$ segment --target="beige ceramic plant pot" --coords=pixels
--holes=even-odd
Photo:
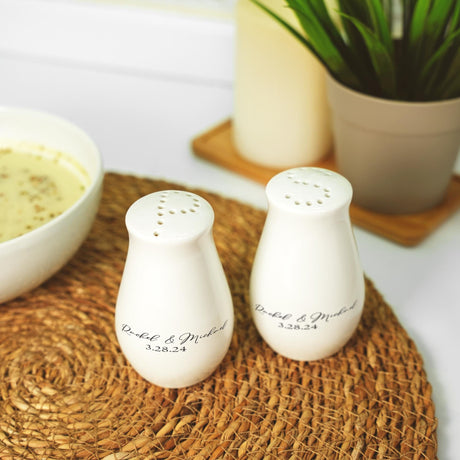
[[[434,207],[442,202],[451,178],[453,169],[460,145],[460,98],[437,102],[404,102],[382,99],[362,94],[347,88],[328,76],[327,83],[329,101],[331,106],[336,158],[338,169],[352,184],[354,191],[354,202],[363,207],[381,213],[401,214],[422,212]]]

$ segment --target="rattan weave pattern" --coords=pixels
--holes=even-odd
[[[265,217],[264,212],[214,194],[194,190],[210,202],[216,213],[214,229],[215,239],[232,291],[235,309],[235,332],[230,350],[218,370],[203,383],[181,390],[162,389],[146,382],[127,364],[118,346],[113,325],[115,302],[127,248],[124,216],[128,206],[139,197],[158,190],[184,188],[166,182],[110,173],[105,178],[103,199],[98,217],[89,238],[69,264],[40,288],[0,306],[0,459],[372,459],[436,459],[436,422],[429,384],[417,349],[371,282],[366,279],[366,302],[360,328],[344,349],[331,358],[309,363],[291,361],[275,354],[259,337],[251,320],[248,307],[248,281],[253,258]]]

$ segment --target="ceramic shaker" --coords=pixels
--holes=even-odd
[[[175,388],[190,386],[208,377],[221,362],[229,348],[233,330],[233,306],[230,292],[212,235],[214,213],[209,203],[196,194],[172,190],[155,193],[142,197],[131,206],[126,215],[126,224],[129,235],[129,246],[116,306],[115,323],[117,337],[123,353],[137,372],[147,380],[162,387]]]
[[[322,168],[302,167],[285,171],[272,178],[266,188],[268,211],[266,221],[256,253],[251,275],[250,286],[251,310],[255,324],[261,336],[276,352],[291,359],[305,361],[315,360],[330,356],[343,347],[353,334],[359,323],[364,303],[364,278],[349,217],[349,207],[352,196],[352,187],[344,177],[334,172]]]

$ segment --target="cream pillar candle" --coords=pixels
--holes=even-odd
[[[241,155],[251,162],[271,167],[282,168],[310,164],[321,159],[329,153],[332,143],[329,113],[326,95],[324,69],[311,52],[269,15],[249,0],[238,0],[236,8],[236,72],[235,79],[234,142]],[[281,15],[293,25],[298,26],[298,22],[292,10],[285,6],[284,0],[264,0],[265,5]]]

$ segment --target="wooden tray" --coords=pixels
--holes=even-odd
[[[350,213],[353,223],[376,234],[406,246],[414,246],[421,242],[449,217],[460,208],[460,176],[454,175],[444,201],[437,207],[425,212],[407,215],[392,215],[375,213],[364,209],[354,204],[350,208]],[[277,169],[265,168],[246,161],[241,157],[233,144],[232,137],[232,123],[230,119],[195,138],[192,142],[192,147],[196,155],[223,167],[248,177],[265,185],[271,177],[281,171]],[[325,160],[317,163],[313,166],[336,170],[334,159],[332,155]]]

